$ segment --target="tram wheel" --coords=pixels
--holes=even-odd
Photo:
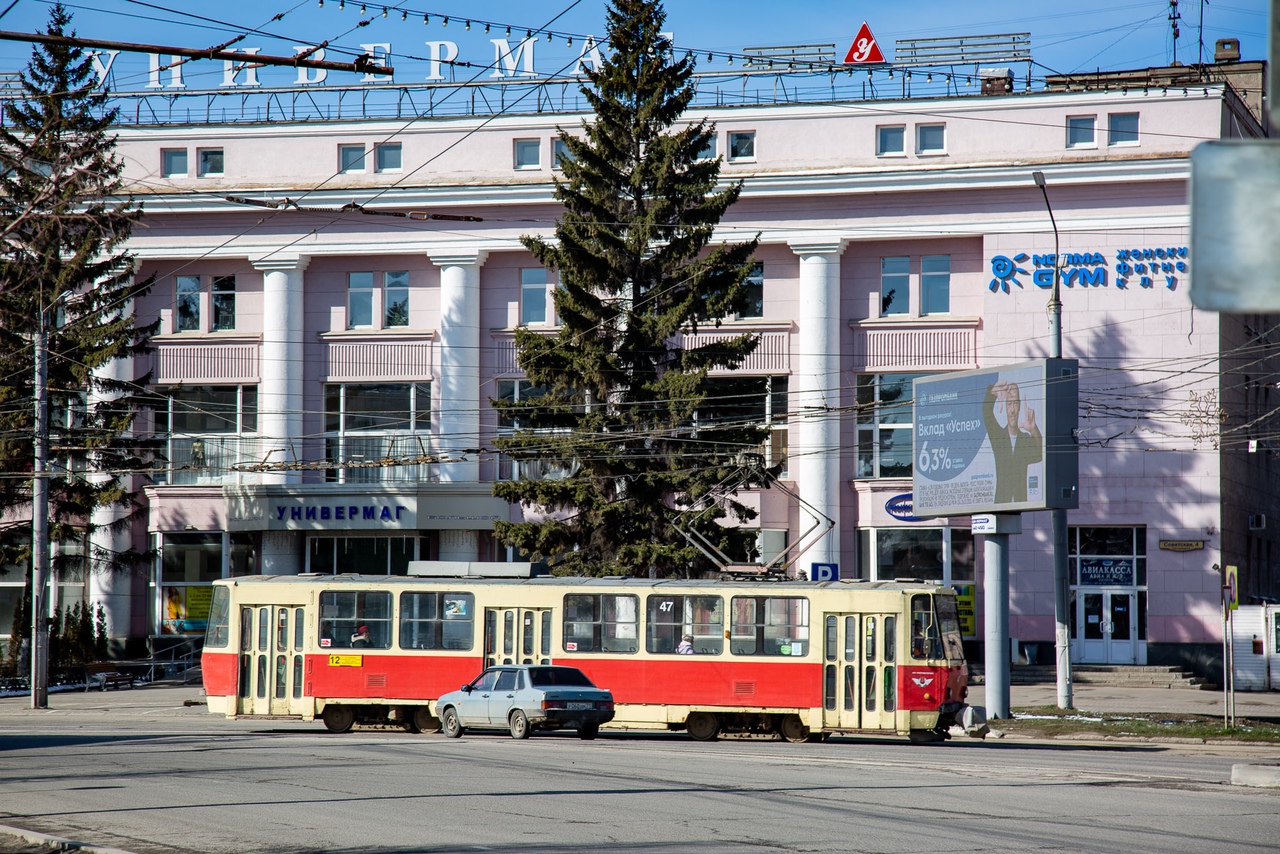
[[[710,741],[716,739],[720,730],[719,719],[713,714],[705,712],[691,712],[686,719],[686,729],[690,736],[696,740],[703,741]]]
[[[779,731],[783,739],[790,743],[806,743],[814,739],[808,727],[803,723],[797,714],[783,716],[779,726]]]
[[[445,710],[441,717],[442,729],[444,735],[449,738],[458,738],[462,735],[464,730],[458,718],[456,710],[451,707]]]
[[[509,724],[511,736],[516,739],[526,739],[530,737],[531,733],[531,727],[527,717],[523,711],[517,709],[511,713],[509,720]]]
[[[329,731],[335,733],[345,733],[350,731],[355,721],[355,712],[350,706],[330,704],[326,706],[322,714],[322,720]]]
[[[441,726],[441,721],[431,714],[428,706],[414,706],[409,713],[408,719],[411,730],[415,732],[428,733],[440,732]]]

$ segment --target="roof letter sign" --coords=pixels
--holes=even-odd
[[[861,26],[844,59],[844,64],[864,64],[885,63],[885,58],[878,45],[865,20]]]

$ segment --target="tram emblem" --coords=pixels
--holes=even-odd
[[[915,685],[920,688],[928,687],[934,681],[934,677],[930,674],[925,676],[913,676],[912,680]]]

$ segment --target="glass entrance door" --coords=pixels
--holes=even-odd
[[[1079,661],[1083,663],[1118,664],[1133,664],[1137,662],[1138,610],[1137,595],[1131,591],[1081,591],[1077,598],[1077,637],[1080,641]]]

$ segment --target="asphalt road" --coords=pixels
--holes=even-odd
[[[1274,852],[1280,835],[1280,790],[1233,787],[1229,783],[1233,763],[1280,759],[1280,749],[1266,747],[965,740],[917,747],[903,740],[839,739],[809,746],[747,739],[702,743],[667,734],[604,735],[592,743],[550,734],[519,742],[501,734],[466,735],[460,740],[388,730],[329,735],[319,724],[226,721],[180,703],[192,690],[150,689],[122,693],[109,711],[92,705],[41,712],[0,705],[0,824],[144,854],[172,852],[524,852],[707,852],[711,854],[793,852],[1169,852]]]

